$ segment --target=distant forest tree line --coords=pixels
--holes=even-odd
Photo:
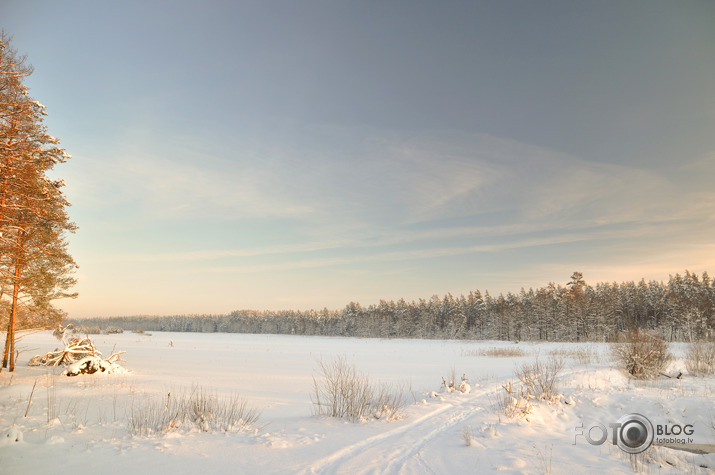
[[[77,319],[69,320],[77,327],[119,327],[128,330],[190,332],[209,332],[398,338],[523,340],[552,341],[607,341],[620,333],[634,328],[653,330],[669,340],[689,341],[714,338],[715,334],[715,283],[706,272],[702,276],[686,271],[684,275],[677,274],[670,277],[667,283],[651,281],[587,284],[580,272],[575,272],[566,286],[551,283],[545,287],[494,296],[478,290],[456,297],[451,294],[413,301],[382,301],[378,304],[364,307],[357,303],[349,303],[343,310],[275,311],[238,310],[226,315],[143,316]]]

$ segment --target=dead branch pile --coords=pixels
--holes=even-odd
[[[114,352],[107,358],[103,360],[101,352],[94,345],[88,335],[82,337],[74,335],[68,341],[66,338],[68,326],[64,329],[60,328],[59,334],[64,344],[64,349],[56,349],[43,355],[36,355],[27,363],[31,366],[70,366],[62,374],[69,376],[80,374],[92,374],[99,371],[111,373],[122,367],[117,364],[124,351]]]
[[[30,359],[29,366],[51,366],[68,365],[89,356],[96,356],[101,357],[101,353],[97,350],[89,337],[83,337],[72,336],[68,342],[63,340],[65,344],[64,349],[56,349],[43,355],[37,355]]]

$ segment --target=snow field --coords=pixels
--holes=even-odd
[[[60,376],[61,370],[25,366],[30,357],[53,349],[59,345],[49,331],[26,336],[17,344],[21,351],[16,374],[0,373],[0,473],[41,474],[92,469],[109,475],[128,473],[197,473],[375,473],[567,473],[577,467],[585,473],[600,472],[633,473],[633,468],[649,473],[713,473],[715,457],[655,446],[644,454],[629,456],[609,442],[595,446],[575,434],[575,425],[609,424],[625,414],[640,413],[660,425],[692,425],[694,444],[713,444],[715,432],[715,377],[701,377],[635,382],[610,364],[608,345],[596,344],[532,343],[365,339],[264,335],[175,333],[93,335],[92,339],[100,351],[123,350],[127,374]],[[358,423],[313,415],[310,399],[319,360],[328,361],[342,356],[373,381],[402,385],[408,394],[403,418],[396,421],[376,420]],[[249,429],[206,432],[194,427],[141,437],[130,434],[130,419],[141,408],[158,405],[198,389],[219,398],[239,397],[261,413],[257,424]],[[557,385],[564,397],[556,403],[536,402],[527,422],[524,418],[507,418],[494,403],[503,385],[515,381],[514,368],[539,358],[558,354],[566,363]],[[466,373],[471,392],[446,392],[441,378],[449,380],[454,372],[457,384]],[[676,359],[668,370],[672,372],[686,369],[682,359]],[[682,358],[684,345],[672,345],[673,352]]]

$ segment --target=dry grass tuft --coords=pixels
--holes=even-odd
[[[462,351],[462,356],[472,356],[495,357],[503,357],[507,358],[516,357],[522,357],[527,355],[525,350],[516,346],[511,346],[509,347],[496,347],[484,348],[473,350]]]
[[[254,409],[248,407],[246,401],[237,395],[221,397],[214,393],[207,392],[199,387],[194,387],[188,395],[181,393],[174,395],[168,393],[166,398],[160,401],[149,401],[144,404],[138,405],[132,404],[128,420],[128,429],[131,435],[146,436],[182,430],[187,431],[217,432],[242,431],[255,426],[259,419],[259,413]]]
[[[549,351],[548,355],[564,358],[568,358],[574,360],[580,364],[587,365],[600,360],[600,354],[597,348],[591,345],[579,345],[575,347],[563,347]]]

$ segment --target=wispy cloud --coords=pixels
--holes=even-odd
[[[481,253],[490,253],[521,249],[532,249],[538,253],[538,247],[560,245],[590,241],[637,240],[644,238],[658,229],[658,223],[653,223],[646,229],[639,227],[614,230],[585,230],[581,232],[568,232],[539,237],[528,237],[514,238],[504,242],[494,242],[486,244],[455,246],[434,246],[403,250],[379,250],[366,254],[349,254],[338,257],[311,257],[298,255],[290,256],[278,263],[235,265],[223,265],[202,268],[204,272],[247,273],[338,266],[376,262],[414,261]],[[616,245],[613,252],[618,250]],[[237,257],[238,253],[230,256]]]
[[[320,242],[304,244],[271,246],[249,249],[197,250],[182,252],[169,252],[118,254],[101,259],[103,263],[120,262],[154,263],[163,262],[199,262],[233,258],[243,258],[287,254],[300,254],[341,248],[349,243],[333,241],[331,242]]]
[[[552,243],[628,238],[627,234],[656,232],[674,237],[688,232],[692,239],[714,230],[715,202],[713,193],[699,188],[689,189],[687,185],[657,171],[606,163],[596,163],[511,140],[481,135],[418,138],[388,137],[365,130],[352,132],[352,150],[340,141],[324,147],[306,147],[288,140],[263,148],[235,143],[230,156],[205,156],[195,150],[177,161],[171,158],[181,147],[166,149],[167,156],[136,153],[116,160],[106,178],[113,189],[120,190],[119,201],[133,200],[141,219],[167,219],[192,221],[199,217],[230,221],[259,217],[265,220],[289,218],[299,224],[300,236],[291,236],[292,243],[258,247],[224,248],[192,245],[184,251],[124,254],[106,257],[102,261],[165,262],[202,262],[283,255],[287,262],[234,268],[261,269],[345,264],[365,260],[365,250],[372,250],[372,260],[401,260],[528,247]],[[411,250],[395,252],[388,248],[413,243]],[[692,165],[696,172],[709,165],[711,159]],[[341,257],[321,257],[325,251],[345,254]],[[110,214],[113,207],[103,204]]]

